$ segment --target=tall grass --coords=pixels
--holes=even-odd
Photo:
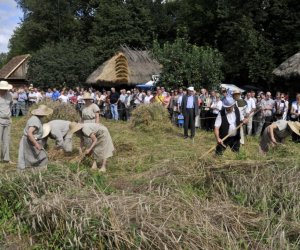
[[[266,156],[260,156],[257,152],[257,139],[249,138],[239,155],[228,151],[221,158],[210,155],[200,161],[201,155],[215,143],[211,133],[197,131],[195,141],[182,139],[179,128],[163,129],[169,120],[163,120],[157,128],[152,130],[147,127],[144,122],[127,124],[103,121],[110,131],[116,148],[116,154],[108,161],[108,173],[104,175],[90,171],[84,163],[72,162],[76,157],[76,151],[73,155],[55,154],[50,144],[50,157],[53,164],[44,172],[30,172],[19,174],[8,166],[1,167],[0,188],[0,244],[6,249],[14,249],[17,245],[27,249],[300,249],[300,158],[298,145],[288,142],[286,147],[280,147]],[[13,144],[17,145],[19,130],[21,121],[14,121]],[[12,157],[16,157],[15,150]]]

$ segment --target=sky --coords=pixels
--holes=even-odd
[[[21,23],[21,18],[23,14],[20,8],[17,8],[17,4],[16,4],[15,0],[0,0],[0,53],[4,52],[8,52],[8,43],[10,38],[13,33],[14,29]]]

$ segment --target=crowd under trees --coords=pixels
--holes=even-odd
[[[89,74],[107,59],[115,53],[119,46],[124,44],[133,48],[152,50],[153,54],[164,66],[162,78],[166,85],[198,85],[211,86],[221,80],[232,83],[271,87],[273,81],[272,70],[283,61],[300,50],[300,7],[299,0],[182,0],[166,1],[142,0],[16,0],[24,14],[21,24],[15,31],[10,40],[9,50],[6,60],[20,54],[32,54],[29,75],[30,79],[42,86],[49,86],[63,83],[70,85],[76,83],[83,83]],[[4,61],[2,54],[0,64]]]

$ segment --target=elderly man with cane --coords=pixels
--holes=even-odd
[[[223,101],[223,107],[224,107],[218,115],[215,122],[215,126],[214,133],[218,144],[216,148],[216,155],[222,155],[225,150],[228,145],[233,152],[239,152],[240,146],[240,130],[243,124],[247,124],[248,120],[244,118],[243,114],[241,113],[239,109],[236,105],[236,101],[231,97],[226,97]]]
[[[181,108],[182,113],[184,117],[184,139],[188,138],[188,129],[192,130],[191,131],[191,139],[193,139],[195,135],[195,118],[198,113],[199,109],[198,102],[198,98],[194,93],[194,87],[190,87],[187,89],[188,93],[182,97]]]
[[[6,81],[1,81],[0,84],[0,145],[1,149],[0,154],[0,161],[3,162],[1,161],[12,164],[14,163],[10,161],[9,146],[10,142],[11,124],[11,112],[12,102],[13,104],[12,95],[7,91],[12,89],[12,85],[8,84],[8,82]]]

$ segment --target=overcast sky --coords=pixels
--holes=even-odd
[[[20,19],[23,15],[21,9],[17,8],[16,2],[13,0],[0,0],[0,53],[3,52],[7,52],[8,50],[8,43],[10,38],[13,33],[14,30],[18,25],[21,22]]]

